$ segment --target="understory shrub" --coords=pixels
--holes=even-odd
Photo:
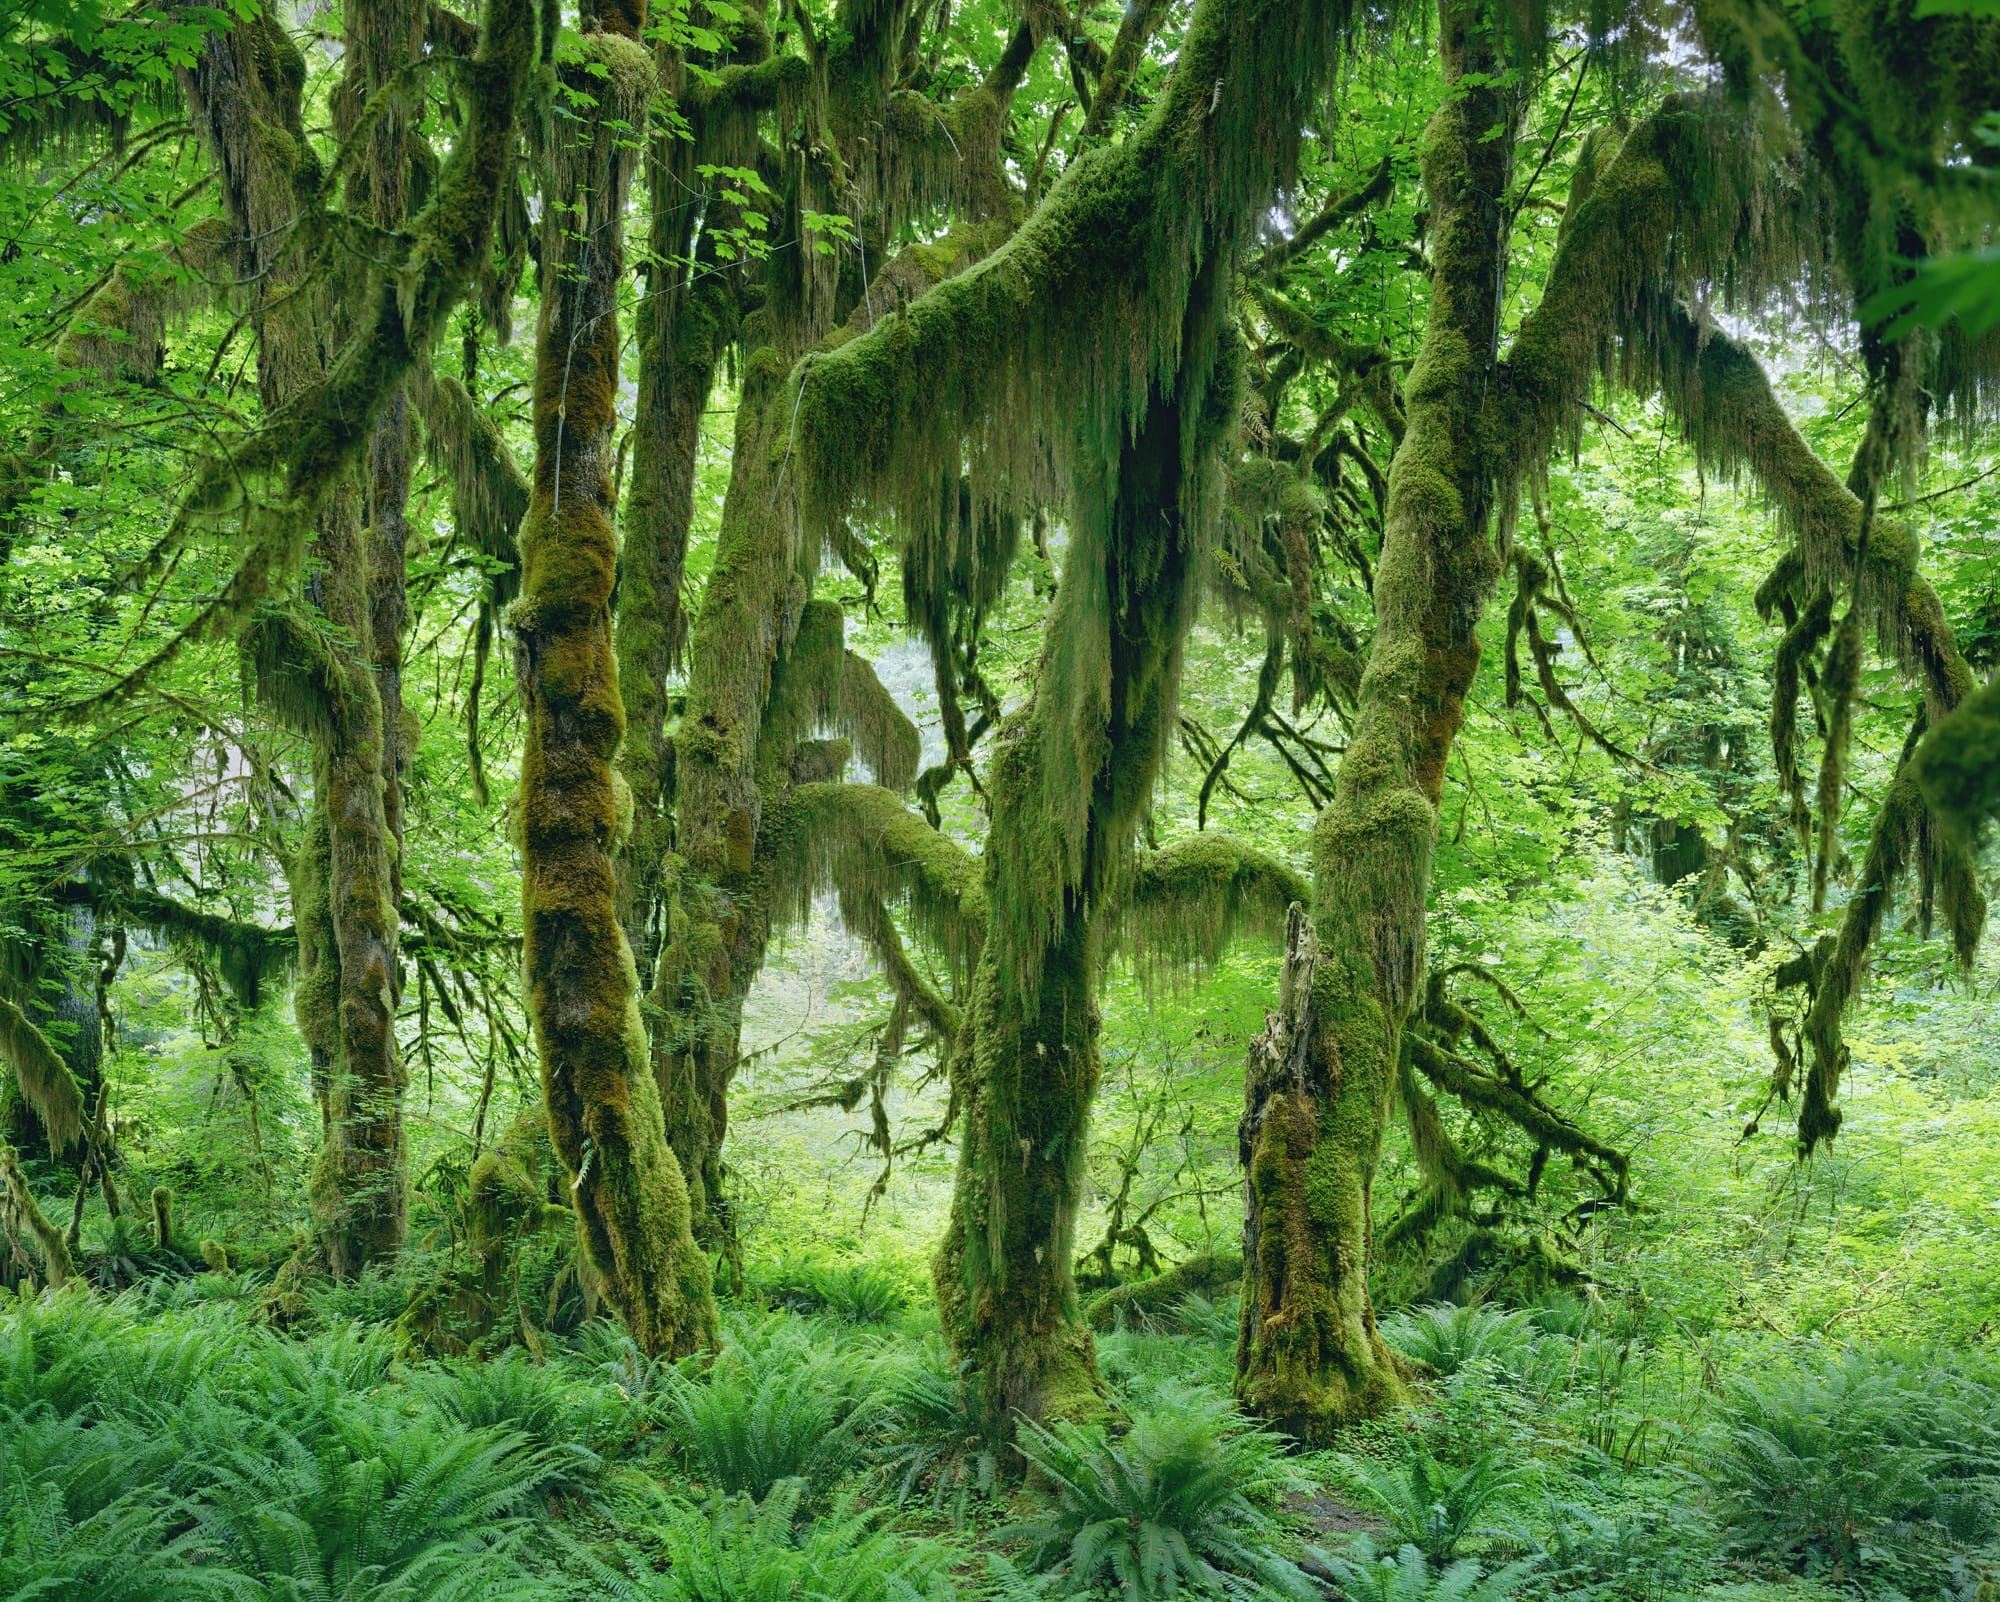
[[[990,1495],[999,1488],[999,1459],[977,1403],[970,1398],[939,1336],[933,1334],[917,1345],[888,1351],[878,1362],[875,1378],[878,1413],[871,1455],[880,1482],[902,1508],[924,1495],[933,1511],[949,1511],[955,1524],[964,1524],[972,1497]]]
[[[1520,1560],[1487,1575],[1473,1559],[1463,1559],[1437,1570],[1416,1545],[1405,1544],[1393,1554],[1379,1549],[1369,1537],[1359,1537],[1345,1554],[1329,1557],[1325,1563],[1351,1602],[1508,1602],[1523,1594],[1537,1567],[1533,1560]]]
[[[1518,1491],[1521,1483],[1517,1471],[1497,1453],[1483,1454],[1461,1468],[1440,1463],[1420,1442],[1410,1441],[1400,1464],[1392,1468],[1366,1459],[1350,1458],[1345,1462],[1356,1491],[1377,1511],[1400,1541],[1417,1549],[1430,1563],[1442,1563],[1454,1558],[1465,1541],[1498,1532],[1498,1527],[1481,1520]]]
[[[1485,1361],[1504,1371],[1522,1360],[1534,1347],[1537,1332],[1530,1312],[1500,1309],[1489,1304],[1431,1304],[1390,1314],[1381,1321],[1382,1336],[1392,1348],[1422,1363],[1441,1376],[1449,1376],[1474,1362]]]
[[[1276,1436],[1249,1427],[1225,1396],[1189,1389],[1164,1389],[1153,1407],[1133,1410],[1130,1430],[1115,1438],[1100,1424],[1021,1425],[1019,1449],[1052,1488],[1048,1506],[1007,1532],[1022,1543],[1030,1569],[1050,1575],[1054,1590],[1080,1595],[1108,1583],[1128,1602],[1175,1596],[1184,1587],[1201,1593],[1224,1589],[1307,1599],[1321,1594],[1300,1567],[1276,1548],[1284,1535],[1268,1505],[1278,1495],[1304,1484]]]
[[[1807,1575],[1870,1576],[1917,1596],[1945,1596],[1950,1559],[1991,1552],[2000,1536],[2000,1390],[1932,1356],[1849,1350],[1808,1359],[1794,1367],[1733,1384],[1728,1412],[1708,1431],[1702,1463],[1728,1547]]]
[[[148,1298],[133,1292],[109,1301],[75,1293],[0,1307],[0,1563],[12,1597],[114,1602],[217,1596],[256,1602],[533,1602],[555,1595],[527,1560],[541,1511],[535,1494],[562,1461],[517,1432],[474,1417],[519,1406],[529,1387],[511,1373],[492,1384],[440,1375],[426,1391],[395,1384],[393,1332],[337,1327],[298,1342],[249,1325],[225,1305],[147,1316]]]
[[[775,1307],[803,1313],[828,1312],[855,1324],[881,1324],[896,1318],[908,1304],[908,1294],[897,1276],[878,1265],[862,1262],[825,1263],[809,1259],[791,1260],[749,1274],[750,1289]]]
[[[827,1485],[855,1462],[862,1449],[861,1431],[869,1409],[863,1377],[867,1366],[858,1349],[836,1341],[822,1345],[795,1319],[775,1315],[761,1321],[735,1320],[721,1354],[702,1371],[703,1358],[691,1358],[664,1383],[662,1412],[667,1429],[690,1456],[697,1477],[712,1489],[761,1499],[781,1480],[799,1478]]]
[[[932,1597],[942,1602],[953,1594],[946,1577],[948,1549],[885,1529],[879,1516],[845,1506],[805,1523],[798,1509],[807,1483],[795,1479],[778,1482],[761,1501],[745,1496],[718,1497],[705,1508],[674,1507],[650,1530],[668,1569],[640,1579],[640,1594],[657,1602],[789,1602],[806,1597],[815,1602],[915,1602]]]

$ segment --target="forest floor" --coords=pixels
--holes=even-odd
[[[1842,1346],[1818,1337],[1737,1342],[1729,1353],[1655,1329],[1609,1302],[1570,1297],[1520,1309],[1434,1306],[1386,1318],[1389,1339],[1432,1371],[1416,1405],[1303,1456],[1249,1429],[1228,1403],[1236,1313],[1231,1303],[1187,1298],[1153,1324],[1099,1337],[1113,1425],[1030,1437],[1031,1488],[1016,1490],[965,1414],[931,1313],[879,1268],[794,1266],[760,1298],[731,1301],[719,1361],[649,1362],[606,1320],[473,1361],[407,1358],[395,1319],[404,1288],[391,1278],[317,1292],[306,1329],[279,1335],[255,1318],[260,1289],[228,1273],[146,1281],[116,1297],[71,1293],[0,1306],[0,1594],[81,1602],[223,1595],[369,1602],[621,1596],[660,1599],[1105,1595],[1355,1596],[1391,1601],[1558,1596],[1676,1599],[1940,1598],[1992,1602],[1999,1548],[2000,1389],[1991,1366],[1910,1348]]]

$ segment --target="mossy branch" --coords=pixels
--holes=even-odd
[[[1594,1169],[1607,1194],[1623,1200],[1628,1180],[1630,1156],[1599,1140],[1553,1108],[1532,1088],[1484,1070],[1473,1061],[1415,1032],[1406,1032],[1403,1045],[1411,1064],[1435,1086],[1472,1109],[1496,1113],[1539,1144],[1568,1154]]]
[[[24,1100],[42,1123],[53,1149],[58,1151],[85,1140],[89,1124],[81,1088],[49,1038],[12,999],[0,995],[0,1055],[11,1068]],[[12,1151],[0,1144],[0,1151],[11,1161]]]
[[[812,898],[831,889],[906,908],[913,931],[944,958],[962,979],[968,978],[985,933],[986,905],[980,861],[908,808],[896,793],[876,785],[816,783],[797,786],[788,796],[773,853],[774,917],[796,926],[809,917]]]
[[[118,910],[127,922],[173,941],[186,943],[214,959],[223,978],[241,1006],[249,1012],[259,1007],[266,986],[287,976],[296,966],[298,951],[295,933],[291,927],[269,928],[194,908],[156,892],[132,889],[118,896]]]
[[[1174,1304],[1189,1296],[1215,1297],[1242,1279],[1243,1259],[1239,1252],[1200,1253],[1154,1276],[1097,1292],[1084,1302],[1083,1313],[1086,1322],[1096,1331],[1112,1331],[1128,1320],[1138,1321],[1170,1310]]]
[[[1117,943],[1130,952],[1147,985],[1163,988],[1184,980],[1190,969],[1215,966],[1231,942],[1241,938],[1268,939],[1275,947],[1282,942],[1289,907],[1311,903],[1311,887],[1305,876],[1271,856],[1220,834],[1201,833],[1140,857],[1127,896],[1118,913]]]
[[[1130,142],[1078,158],[1020,230],[993,255],[800,373],[797,447],[815,518],[826,523],[865,503],[889,512],[913,534],[956,522],[960,468],[969,465],[974,516],[1062,495],[1073,468],[1114,459],[1148,404],[1150,388],[1180,367],[1186,307],[1199,269],[1246,238],[1272,188],[1288,178],[1304,111],[1351,20],[1346,0],[1211,0],[1197,11],[1167,91]]]
[[[76,1277],[76,1269],[63,1233],[42,1212],[34,1198],[14,1147],[0,1138],[0,1222],[14,1238],[31,1237],[43,1259],[45,1279],[50,1289],[60,1288]]]

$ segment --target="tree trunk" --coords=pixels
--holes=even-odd
[[[1095,980],[1097,963],[1087,914],[1079,907],[1045,953],[1036,1004],[1025,1008],[990,955],[983,956],[952,1067],[952,1082],[965,1107],[952,1211],[933,1267],[941,1322],[956,1356],[967,1365],[988,1429],[998,1436],[1010,1433],[1017,1413],[1038,1421],[1086,1417],[1102,1407],[1092,1336],[1080,1309],[1072,1267],[1076,1214],[1081,1204],[1089,1113],[1100,1075]]]
[[[1076,497],[1071,554],[1062,575],[1033,704],[1003,736],[990,784],[993,813],[987,865],[989,903],[995,908],[952,1066],[954,1089],[965,1109],[952,1211],[934,1268],[941,1322],[993,1433],[1010,1434],[1017,1414],[1038,1420],[1084,1417],[1102,1407],[1091,1334],[1080,1310],[1073,1274],[1075,1221],[1082,1202],[1089,1115],[1100,1073],[1096,992],[1102,915],[1119,890],[1135,828],[1151,793],[1174,714],[1182,643],[1193,613],[1204,523],[1199,474],[1184,471],[1233,397],[1234,368],[1226,361],[1199,400],[1155,393],[1137,437]],[[1041,928],[1008,882],[1025,880],[1060,889],[1055,928]],[[1084,787],[1082,828],[1068,840],[1066,820],[1079,808],[1070,780]],[[1219,338],[1195,311],[1196,338]]]
[[[1288,957],[1286,1010],[1252,1059],[1241,1140],[1246,1168],[1245,1278],[1236,1388],[1247,1407],[1307,1441],[1394,1403],[1402,1388],[1396,1361],[1379,1336],[1367,1287],[1372,1179],[1391,1105],[1403,1024],[1422,984],[1427,897],[1444,769],[1478,660],[1477,625],[1500,569],[1488,532],[1493,472],[1485,426],[1505,277],[1505,215],[1517,117],[1495,37],[1471,0],[1441,0],[1439,39],[1449,93],[1427,130],[1423,167],[1432,210],[1433,292],[1426,333],[1406,390],[1407,431],[1391,465],[1384,544],[1375,585],[1377,625],[1349,746],[1315,833],[1315,930],[1297,930]]]
[[[715,1342],[717,1325],[707,1262],[691,1235],[687,1185],[667,1139],[638,1003],[636,967],[618,913],[614,857],[629,820],[629,792],[613,768],[625,723],[612,644],[610,604],[617,571],[611,480],[619,347],[617,295],[623,270],[621,222],[630,172],[626,130],[643,123],[655,73],[639,38],[644,11],[606,5],[563,71],[581,112],[553,124],[541,268],[543,285],[534,396],[537,453],[531,506],[522,530],[523,592],[514,617],[527,713],[520,796],[525,967],[553,1146],[569,1172],[582,1243],[634,1338],[646,1352],[678,1356]]]
[[[639,380],[631,447],[631,485],[626,499],[616,643],[627,730],[620,766],[633,792],[634,828],[619,861],[621,917],[637,958],[642,987],[651,986],[665,932],[661,881],[672,836],[675,754],[666,734],[666,679],[681,658],[688,622],[681,603],[703,417],[717,371],[738,325],[738,283],[715,249],[716,234],[736,220],[736,210],[714,192],[701,205],[702,164],[738,165],[755,160],[755,115],[708,115],[688,94],[688,69],[669,52],[660,67],[689,115],[689,138],[662,134],[648,151],[652,264],[639,314]]]
[[[314,811],[293,872],[301,961],[296,1005],[322,1107],[323,1141],[310,1186],[321,1254],[334,1274],[347,1276],[399,1252],[408,1225],[402,1106],[405,1078],[393,1029],[398,995],[396,884],[400,792],[391,775],[384,689],[394,689],[393,715],[400,724],[400,639],[386,665],[378,654],[377,613],[394,616],[400,601],[400,563],[392,597],[383,597],[359,496],[350,481],[326,496],[315,519],[304,597],[317,617],[302,624],[328,642],[321,651],[302,650],[296,633],[273,632],[274,648],[263,663],[267,696],[283,719],[312,737],[315,775]],[[209,40],[199,63],[182,77],[190,109],[215,153],[236,241],[237,271],[256,299],[260,401],[267,416],[276,416],[322,380],[322,297],[295,283],[297,267],[281,250],[302,190],[320,179],[301,125],[304,62],[280,30],[254,20]],[[377,129],[394,151],[371,150],[370,177],[400,223],[408,137],[393,116]],[[399,469],[390,457],[386,495],[378,473],[375,501],[398,530],[407,486],[407,432]],[[417,53],[371,35],[357,53],[383,78]],[[407,431],[399,404],[383,420]],[[365,34],[374,14],[349,24]]]

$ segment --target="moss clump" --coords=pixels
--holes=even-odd
[[[41,1211],[29,1187],[16,1150],[0,1138],[0,1227],[14,1242],[31,1243],[42,1261],[44,1282],[51,1289],[59,1288],[76,1278],[76,1268],[63,1234]]]
[[[1973,694],[1926,736],[1917,754],[1914,777],[1934,813],[1966,836],[1975,836],[2000,807],[2000,686],[1990,683]]]
[[[980,863],[949,837],[931,828],[893,793],[879,786],[822,783],[801,786],[791,792],[774,855],[775,913],[790,922],[802,921],[815,897],[832,888],[858,900],[866,896],[908,909],[912,927],[968,980],[985,933],[986,900]]]
[[[1171,984],[1197,966],[1214,966],[1232,940],[1249,934],[1279,941],[1291,906],[1310,903],[1312,891],[1306,878],[1272,857],[1222,835],[1201,833],[1139,858],[1120,916],[1117,933],[1152,984]]]
[[[12,1072],[22,1097],[40,1121],[54,1150],[59,1151],[86,1138],[88,1122],[82,1088],[47,1035],[12,1000],[0,995],[0,1057]]]

